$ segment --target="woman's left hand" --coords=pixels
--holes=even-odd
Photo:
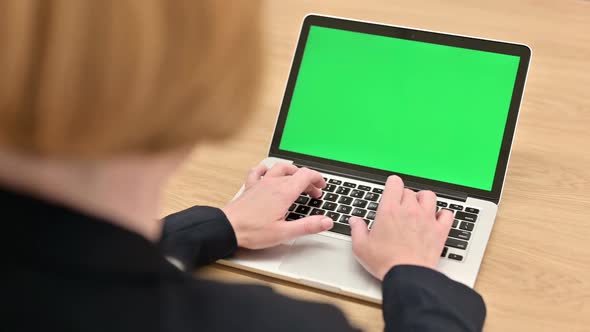
[[[284,219],[290,205],[304,192],[315,198],[319,198],[326,183],[320,173],[306,168],[299,168],[290,164],[280,163],[268,170],[263,164],[256,167],[249,172],[246,180],[244,192],[235,200],[222,209],[231,223],[236,235],[238,246],[250,249],[260,249],[275,246],[283,242],[303,235],[317,233],[331,229],[333,225],[333,220],[322,215],[303,218],[298,220],[288,221]]]

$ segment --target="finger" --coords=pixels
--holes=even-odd
[[[281,222],[280,225],[281,231],[278,233],[281,234],[282,240],[280,241],[284,241],[296,238],[305,235],[318,233],[323,231],[327,231],[333,227],[333,221],[331,218],[319,215],[317,216],[311,216],[297,220],[286,222]]]
[[[314,198],[318,198],[321,196],[322,192],[322,190],[312,185],[311,185],[304,191],[307,193],[312,197]]]
[[[326,184],[325,180],[319,172],[311,170],[307,168],[300,168],[289,180],[287,184],[297,190],[299,193],[304,191],[311,185],[317,188],[325,188]]]
[[[403,190],[403,196],[402,194],[401,204],[404,205],[411,206],[419,204],[417,202],[416,193],[412,190],[407,188]]]
[[[453,212],[446,209],[442,209],[436,214],[437,220],[441,228],[441,233],[444,238],[447,236],[452,226],[454,218],[454,214]]]
[[[366,247],[369,241],[369,232],[366,224],[361,218],[355,217],[351,217],[349,220],[349,224],[351,228],[352,245],[353,251],[356,256],[360,258]]]
[[[388,207],[399,205],[402,197],[404,185],[402,179],[398,176],[389,176],[386,182],[382,198],[380,202],[380,206],[384,205]]]
[[[248,174],[246,179],[245,184],[246,189],[251,187],[261,179],[261,177],[265,175],[267,171],[267,167],[265,165],[261,164],[251,169]]]
[[[435,193],[429,190],[424,190],[419,192],[416,196],[419,204],[423,209],[424,209],[430,213],[434,214],[436,211],[436,205],[437,197]]]
[[[300,169],[296,166],[291,164],[285,163],[277,163],[267,172],[266,176],[273,177],[277,177],[296,174],[295,173]]]

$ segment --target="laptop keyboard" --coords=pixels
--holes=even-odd
[[[347,181],[329,177],[324,177],[327,183],[320,198],[316,199],[304,193],[291,205],[286,217],[287,221],[300,219],[312,215],[325,215],[334,220],[334,226],[330,231],[350,236],[350,227],[347,223],[352,215],[363,219],[371,229],[383,191],[382,186],[361,184],[351,180]],[[448,209],[454,213],[454,221],[441,256],[456,261],[463,261],[479,214],[479,209],[462,204],[439,200],[437,204],[437,212],[441,209]]]

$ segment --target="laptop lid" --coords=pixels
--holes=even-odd
[[[531,53],[527,46],[509,43],[314,15],[305,17],[293,61],[270,150],[269,155],[292,160],[297,164],[380,183],[392,174],[399,174],[411,188],[431,189],[443,196],[466,200],[467,196],[499,202]]]

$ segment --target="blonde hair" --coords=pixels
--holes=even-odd
[[[21,153],[46,157],[85,158],[102,158],[135,153],[153,153],[191,145],[202,139],[224,137],[242,121],[250,108],[259,73],[259,2],[250,1],[186,0],[1,0],[0,6],[0,147]]]

